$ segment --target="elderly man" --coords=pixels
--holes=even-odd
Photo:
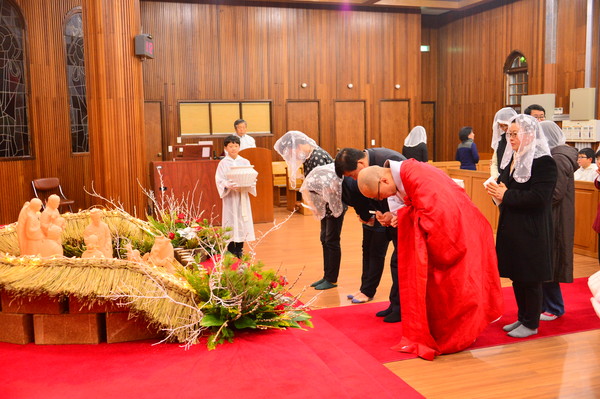
[[[398,231],[398,273],[402,308],[403,336],[401,342],[394,349],[415,354],[431,361],[436,355],[460,351],[471,345],[487,325],[502,316],[502,298],[492,228],[462,189],[445,174],[433,166],[413,160],[399,162],[390,161],[387,167],[372,166],[361,170],[358,179],[359,189],[365,196],[379,200],[393,196],[404,202],[393,221]]]

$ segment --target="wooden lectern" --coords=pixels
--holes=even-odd
[[[266,222],[271,223],[274,219],[273,206],[272,157],[272,153],[270,149],[262,148],[249,148],[243,150],[239,153],[242,157],[248,159],[258,173],[257,180],[257,197],[250,195],[253,220],[254,223],[262,223]]]

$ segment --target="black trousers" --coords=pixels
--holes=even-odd
[[[227,245],[227,250],[234,255],[240,259],[243,254],[243,247],[244,243],[242,242],[236,242],[232,241]]]
[[[345,211],[338,217],[326,216],[321,220],[321,226],[320,239],[323,251],[324,273],[324,279],[331,283],[337,283],[340,268],[341,256],[341,250],[340,239]]]
[[[522,282],[512,281],[513,289],[518,308],[518,320],[526,327],[532,329],[537,329],[539,326],[540,314],[542,311],[543,293],[542,288],[542,282]]]
[[[391,227],[387,227],[386,232],[388,239],[392,241],[394,248],[390,263],[390,268],[392,279],[392,286],[390,290],[389,298],[391,307],[394,312],[400,312],[401,309],[400,300],[398,278],[398,235],[397,228]]]
[[[386,229],[381,228],[377,229],[367,228],[363,226],[362,255],[362,271],[360,291],[368,297],[374,297],[382,276],[385,263],[385,258],[390,241]]]

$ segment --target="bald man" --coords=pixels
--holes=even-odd
[[[502,316],[502,299],[493,234],[490,224],[471,201],[464,190],[440,170],[428,164],[412,160],[399,162],[389,161],[387,167],[372,166],[361,170],[358,177],[359,190],[367,197],[379,200],[394,196],[405,204],[397,212],[392,221],[398,230],[398,272],[402,310],[402,340],[394,349],[404,352],[414,353],[425,359],[432,360],[436,355],[460,351],[471,345],[487,325]]]

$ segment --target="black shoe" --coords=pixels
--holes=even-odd
[[[379,317],[383,317],[387,316],[392,313],[392,306],[390,305],[387,309],[383,310],[380,311],[376,313],[376,316]]]
[[[396,323],[401,321],[401,317],[400,312],[391,311],[388,315],[384,317],[383,321],[389,323]]]
[[[318,285],[322,283],[327,280],[323,279],[321,279],[312,283],[310,286],[312,287],[316,287]]]

